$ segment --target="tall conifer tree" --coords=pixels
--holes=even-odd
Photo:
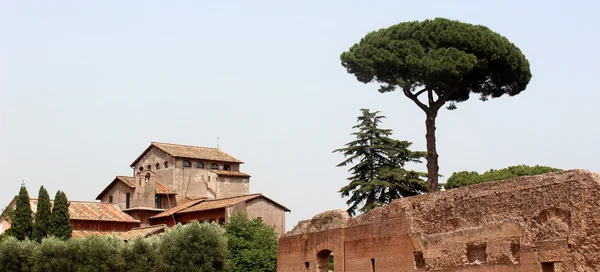
[[[52,210],[51,219],[51,229],[50,234],[60,239],[66,240],[71,238],[72,234],[72,226],[70,222],[70,218],[68,209],[69,205],[67,198],[65,193],[59,190],[56,194]]]
[[[19,194],[17,198],[16,203],[15,215],[11,225],[11,232],[13,236],[19,240],[23,240],[31,238],[33,226],[32,217],[32,212],[29,195],[25,186],[21,186]]]
[[[334,150],[333,152],[339,152],[344,154],[345,160],[336,166],[341,167],[351,164],[355,164],[349,170],[351,176],[347,179],[351,182],[339,190],[343,197],[351,196],[347,202],[349,206],[348,213],[353,216],[358,211],[364,212],[379,206],[387,204],[396,198],[425,193],[427,186],[421,178],[427,174],[404,169],[404,165],[408,162],[418,162],[427,154],[423,152],[416,152],[409,149],[411,142],[401,141],[390,138],[393,130],[378,128],[384,116],[379,115],[379,111],[372,112],[368,109],[361,109],[362,115],[357,118],[358,124],[353,127],[356,131],[352,133],[357,139],[346,144],[346,147]]]
[[[33,231],[32,235],[33,239],[39,242],[44,238],[47,237],[50,229],[51,219],[51,208],[49,195],[46,189],[42,186],[41,186],[38,194],[37,207],[33,225]]]

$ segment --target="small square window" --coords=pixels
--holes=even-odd
[[[108,203],[113,203],[113,196],[109,196],[108,199]]]

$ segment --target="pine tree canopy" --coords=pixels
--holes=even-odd
[[[393,130],[379,128],[379,125],[384,117],[378,111],[372,112],[368,109],[361,109],[362,115],[357,118],[358,124],[352,127],[356,130],[352,133],[357,139],[348,143],[343,148],[332,151],[342,153],[346,159],[336,166],[343,167],[349,165],[353,165],[349,170],[351,176],[347,179],[351,182],[340,190],[342,197],[350,197],[347,203],[349,207],[347,211],[352,217],[357,211],[365,212],[379,206],[389,204],[393,199],[420,194],[426,192],[426,187],[422,177],[426,174],[404,169],[405,164],[409,162],[420,163],[426,152],[410,151],[411,142],[401,141],[390,138]]]
[[[39,242],[44,238],[47,237],[50,229],[51,221],[51,207],[49,194],[43,186],[41,186],[39,191],[37,203],[37,207],[33,225],[33,231],[32,235],[33,239]]]
[[[13,236],[19,240],[31,239],[33,226],[32,216],[32,212],[29,195],[25,186],[21,186],[19,194],[16,200],[16,204],[15,213],[11,226],[11,232]]]
[[[481,100],[500,97],[506,94],[510,96],[517,95],[525,89],[531,78],[529,63],[518,47],[504,37],[484,26],[476,25],[440,18],[430,20],[401,23],[369,33],[347,51],[341,54],[341,61],[347,72],[354,75],[358,81],[365,83],[376,82],[381,84],[379,90],[383,93],[401,89],[404,95],[415,103],[426,115],[427,162],[429,191],[436,191],[438,187],[438,174],[439,170],[435,134],[435,122],[439,109],[448,102],[447,109],[456,109],[456,103],[468,100],[472,94],[478,94]]]

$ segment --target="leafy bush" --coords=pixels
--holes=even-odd
[[[472,171],[462,171],[453,173],[444,186],[445,189],[451,189],[485,182],[508,179],[523,176],[533,176],[553,172],[564,171],[560,169],[550,167],[535,165],[537,166],[517,165],[498,170],[492,169],[480,175],[479,173]]]
[[[278,239],[274,229],[264,224],[261,219],[248,220],[245,214],[240,213],[236,213],[225,226],[228,246],[230,253],[231,272],[244,272],[248,271],[259,272],[275,272],[277,264],[277,255]]]
[[[172,229],[166,230],[161,239],[158,249],[159,253],[158,271],[172,272],[177,271],[195,271],[206,272],[221,271],[226,268],[226,262],[228,254],[227,243],[224,233],[224,229],[214,223],[201,223],[194,221],[185,225],[178,224]]]
[[[148,238],[138,238],[130,241],[122,247],[121,255],[124,261],[127,265],[127,272],[149,272],[153,271],[156,267],[157,263],[158,253],[156,249],[158,245],[159,240],[154,237]]]
[[[19,241],[16,238],[8,236],[0,242],[0,271],[8,271],[17,272],[19,271],[28,272],[32,270],[32,256],[37,244],[29,240]]]

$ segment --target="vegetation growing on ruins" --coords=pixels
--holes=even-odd
[[[462,171],[453,173],[451,177],[448,178],[447,182],[444,186],[445,189],[450,189],[486,182],[506,179],[524,176],[530,176],[543,174],[553,172],[564,171],[560,169],[545,166],[535,165],[537,166],[517,165],[497,170],[491,169],[482,174],[472,171]]]
[[[341,54],[341,61],[347,72],[355,75],[358,81],[365,83],[376,82],[381,84],[379,91],[383,93],[390,92],[400,88],[405,96],[416,104],[426,114],[426,138],[427,148],[428,190],[432,192],[438,189],[438,174],[439,170],[435,131],[438,112],[441,107],[447,104],[447,109],[456,109],[456,103],[468,100],[472,94],[477,94],[483,101],[505,95],[514,96],[524,90],[531,78],[531,74],[528,61],[518,48],[506,38],[485,27],[441,18],[431,20],[406,22],[369,33],[347,51]]]
[[[349,206],[347,210],[352,217],[357,211],[365,212],[379,206],[385,205],[397,198],[416,195],[426,192],[426,185],[422,178],[427,174],[404,169],[405,164],[409,162],[419,162],[425,156],[425,152],[415,151],[410,151],[411,142],[398,140],[390,138],[393,130],[380,128],[379,125],[385,116],[380,115],[378,111],[372,112],[368,109],[361,109],[362,114],[357,118],[358,124],[353,127],[356,131],[351,134],[356,136],[356,140],[347,143],[344,148],[337,149],[332,152],[343,153],[346,159],[336,166],[341,167],[353,164],[349,171],[352,175],[347,179],[351,182],[339,190],[343,197],[351,196],[347,202]]]

